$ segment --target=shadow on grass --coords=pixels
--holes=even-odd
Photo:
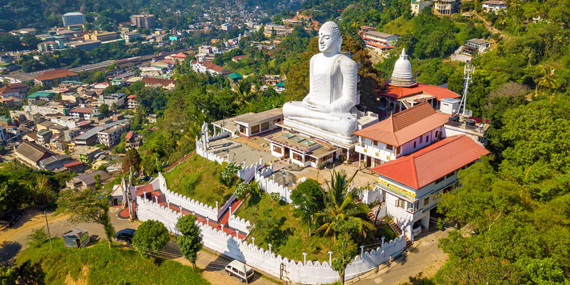
[[[31,284],[42,285],[46,284],[45,281],[45,273],[39,263],[32,264],[31,261],[27,261],[18,268],[18,274],[21,280],[20,284]]]
[[[434,285],[436,284],[434,281],[427,277],[423,276],[424,275],[420,272],[417,276],[411,277],[409,277],[409,281],[408,281],[402,284],[406,285]]]
[[[20,243],[12,241],[6,241],[1,245],[0,250],[0,266],[4,266],[9,265],[13,262],[13,260],[18,254],[22,248],[22,246]]]

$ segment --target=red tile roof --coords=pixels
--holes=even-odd
[[[130,95],[126,98],[128,99],[132,99],[136,98],[136,95]]]
[[[418,190],[447,175],[477,160],[481,157],[490,153],[483,147],[465,135],[459,135],[446,138],[411,154],[372,168],[372,170],[384,177]]]
[[[129,131],[125,137],[125,139],[126,141],[130,140],[133,134],[133,131]]]
[[[400,146],[436,128],[445,124],[449,119],[449,114],[437,113],[428,102],[424,102],[413,107],[392,115],[386,119],[356,132],[354,134],[359,136],[388,144],[394,146]]]
[[[8,84],[8,87],[16,89],[25,89],[23,88],[27,89],[29,87],[26,84],[22,83],[10,83],[12,84]]]
[[[70,71],[66,69],[60,69],[56,70],[46,71],[39,76],[35,78],[36,80],[41,81],[56,79],[64,78],[78,75],[77,73]]]
[[[249,57],[249,55],[238,55],[240,56],[235,56],[231,58],[231,60],[238,61],[243,59]]]
[[[181,53],[171,56],[174,58],[181,58],[183,59],[187,57],[187,55],[183,53]]]
[[[391,97],[389,98],[399,99],[410,96],[425,93],[433,96],[440,100],[444,98],[459,98],[460,95],[444,87],[435,86],[421,83],[418,83],[417,85],[410,87],[398,87],[387,84],[387,88],[385,92],[381,94],[382,96]]]
[[[67,163],[66,162],[63,166],[67,168],[81,165],[84,164],[80,161],[72,161],[74,162]]]
[[[204,61],[203,64],[207,69],[213,70],[217,72],[230,72],[229,70],[221,66],[215,64],[210,61]]]
[[[17,93],[21,92],[17,89],[10,88],[9,86],[4,86],[0,88],[0,94]]]

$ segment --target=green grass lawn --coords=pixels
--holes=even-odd
[[[282,235],[284,240],[282,245],[275,251],[275,245],[271,250],[284,257],[298,261],[303,261],[303,252],[307,252],[307,260],[317,260],[321,262],[329,260],[328,250],[334,252],[335,245],[332,237],[326,237],[312,232],[313,236],[309,236],[309,231],[308,224],[303,222],[300,217],[294,217],[294,206],[272,200],[267,193],[260,199],[250,195],[239,209],[236,214],[238,216],[256,223],[265,210],[270,209],[275,217],[279,220],[284,221],[281,227]],[[379,227],[377,237],[386,236],[386,242],[396,237],[396,233],[391,230],[388,225]],[[256,239],[255,244],[265,249],[268,249],[267,244]],[[251,243],[251,237],[255,235],[255,230],[247,239]]]
[[[222,169],[222,165],[210,161],[196,154],[182,162],[169,172],[164,174],[169,189],[177,193],[204,203],[213,207],[217,206],[215,205],[217,200],[220,208],[225,202],[233,193],[234,188],[228,188],[221,184],[218,178],[218,174]]]
[[[115,247],[109,250],[108,243],[100,241],[99,243],[80,249],[66,248],[63,244],[63,238],[53,239],[54,248],[50,249],[49,241],[38,248],[31,247],[23,251],[17,259],[15,266],[19,266],[25,264],[23,268],[28,272],[30,277],[38,284],[70,284],[70,281],[81,281],[76,284],[204,284],[209,284],[198,272],[189,267],[174,261],[145,256],[133,250]]]

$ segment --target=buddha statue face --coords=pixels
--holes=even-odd
[[[320,52],[327,53],[340,53],[340,48],[342,44],[342,39],[338,25],[335,23],[330,21],[322,25],[319,31],[319,48]]]

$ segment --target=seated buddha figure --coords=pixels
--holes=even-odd
[[[357,103],[357,64],[349,57],[340,53],[342,42],[340,30],[336,23],[329,21],[322,25],[319,31],[319,49],[320,53],[313,56],[310,61],[310,87],[309,94],[301,101],[292,101],[285,104],[283,108],[283,113],[285,118],[344,136],[349,137],[356,131],[358,125],[354,107]]]

